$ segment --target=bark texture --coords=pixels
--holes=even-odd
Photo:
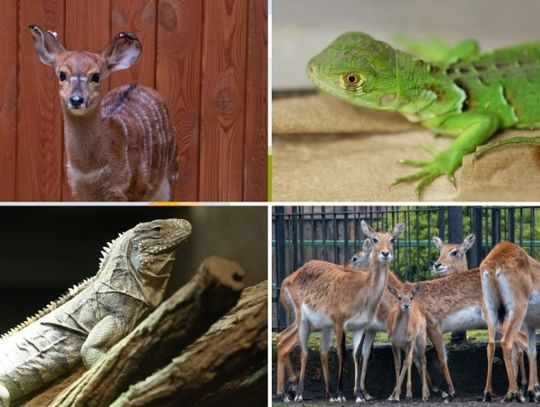
[[[207,331],[210,326],[236,304],[243,286],[241,282],[244,272],[238,264],[218,257],[210,257],[203,262],[193,279],[157,308],[132,332],[112,348],[101,360],[58,396],[51,405],[56,406],[108,406],[132,384],[140,381],[169,364],[172,358]],[[214,357],[216,348],[207,348],[208,354]]]
[[[202,336],[182,352],[167,365],[144,380],[132,386],[115,401],[112,406],[204,406],[230,405],[226,401],[230,401],[236,406],[260,405],[261,400],[266,400],[267,356],[267,283],[263,282],[244,291],[237,305],[226,315],[218,321]]]

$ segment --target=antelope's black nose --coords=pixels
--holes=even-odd
[[[69,98],[69,101],[72,107],[77,108],[81,106],[84,102],[84,98],[80,95],[79,94],[75,94]]]

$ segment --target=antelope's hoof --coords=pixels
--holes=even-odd
[[[401,401],[400,400],[399,396],[394,394],[394,392],[390,397],[389,395],[388,401],[397,402]]]
[[[303,398],[302,394],[298,394],[297,396],[296,394],[294,401],[297,402],[303,402]]]
[[[368,393],[367,392],[363,392],[364,396],[364,399],[367,401],[371,401],[376,399]]]
[[[501,401],[501,403],[517,401],[515,402],[525,402],[526,400],[526,398],[518,391],[514,392],[508,393],[507,394]]]
[[[484,392],[483,402],[492,402],[495,395],[493,393],[489,392]]]
[[[529,401],[532,402],[538,403],[540,400],[540,386],[536,385],[533,388],[533,390],[529,390],[527,393],[529,398]]]

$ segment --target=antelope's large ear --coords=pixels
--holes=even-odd
[[[142,50],[142,46],[138,38],[133,33],[127,32],[121,32],[113,38],[107,47],[101,52],[101,56],[106,60],[106,67],[109,72],[126,69],[130,67],[138,58]]]
[[[395,238],[399,237],[404,231],[405,229],[405,223],[403,222],[399,222],[401,223],[396,224],[392,233],[392,236]]]
[[[434,244],[439,250],[439,252],[442,248],[444,244],[444,242],[437,236],[433,236],[432,240]]]
[[[475,241],[475,235],[473,234],[468,234],[470,235],[466,236],[462,244],[463,251],[466,252],[474,245]]]
[[[421,287],[419,283],[416,283],[413,287],[413,289],[411,291],[412,296],[414,297],[419,291]]]
[[[364,253],[366,256],[370,254],[372,250],[373,246],[373,244],[370,239],[365,239],[363,244],[362,249]]]
[[[375,235],[375,233],[371,227],[363,220],[361,222],[361,228],[364,233],[366,236],[367,237],[372,239]]]
[[[43,29],[37,25],[29,24],[28,27],[31,33],[36,51],[40,60],[47,65],[53,66],[57,58],[65,49],[63,46],[58,40],[55,33]]]
[[[398,293],[396,289],[393,285],[389,285],[388,283],[387,287],[389,292],[396,297],[398,297]]]

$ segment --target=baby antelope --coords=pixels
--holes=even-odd
[[[388,334],[391,341],[395,364],[396,384],[393,392],[388,400],[393,401],[400,401],[401,388],[406,370],[407,374],[406,399],[412,399],[411,382],[411,367],[414,357],[416,366],[419,366],[419,372],[422,379],[422,398],[425,402],[429,397],[429,392],[426,374],[426,360],[425,356],[426,340],[426,320],[420,305],[414,298],[420,288],[419,284],[404,283],[399,289],[393,286],[388,286],[389,291],[398,298],[398,303],[394,305],[388,316],[387,323]],[[405,353],[405,360],[401,368],[401,355],[402,349]]]

